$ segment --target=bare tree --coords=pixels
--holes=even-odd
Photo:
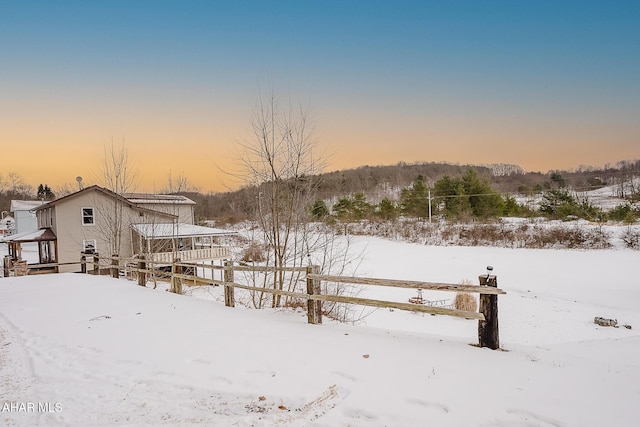
[[[54,192],[56,196],[56,197],[60,198],[73,193],[79,190],[79,186],[77,182],[76,183],[72,183],[66,182],[55,187]]]
[[[180,172],[177,177],[174,178],[170,169],[168,176],[168,179],[166,188],[160,191],[167,194],[173,194],[183,192],[198,192],[199,190],[196,186],[189,183],[187,178],[182,171]]]
[[[300,251],[308,249],[295,236],[300,234],[308,222],[308,208],[314,200],[317,187],[317,175],[322,169],[322,156],[318,157],[316,140],[310,123],[308,110],[302,107],[295,108],[290,104],[282,108],[272,90],[268,97],[259,96],[251,118],[251,135],[249,140],[241,144],[240,160],[242,169],[241,177],[246,184],[257,189],[256,206],[256,220],[270,253],[267,259],[276,268],[277,273],[273,275],[271,285],[274,290],[283,290],[285,285],[285,273],[281,269],[287,266],[288,260],[299,258]],[[273,295],[272,306],[277,307],[281,304],[281,295]],[[296,245],[296,254],[291,254],[291,245]]]
[[[125,194],[134,191],[136,186],[138,173],[136,169],[131,165],[126,147],[124,143],[117,147],[112,140],[111,144],[104,146],[104,156],[102,166],[102,174],[101,179],[103,187],[111,191],[121,197],[116,197],[112,206],[108,209],[100,209],[102,220],[100,224],[102,228],[102,234],[109,243],[112,254],[120,254],[120,250],[123,230],[128,229],[127,224],[124,224],[124,212],[125,202],[123,198]]]
[[[20,194],[26,197],[32,197],[34,192],[32,187],[26,183],[22,177],[16,172],[12,171],[7,174],[6,186],[8,190],[16,195]]]

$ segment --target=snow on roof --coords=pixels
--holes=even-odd
[[[170,223],[163,223],[161,224],[133,224],[132,227],[135,231],[146,239],[188,238],[191,237],[206,237],[230,235],[236,234],[235,231],[226,230],[183,223],[174,224]]]
[[[10,210],[11,212],[20,211],[27,211],[35,208],[45,203],[44,201],[38,201],[16,200],[11,200]]]
[[[45,241],[49,241],[56,240],[56,237],[52,230],[48,228],[40,229],[35,231],[31,231],[15,234],[5,238],[3,241],[6,242],[28,242]]]
[[[137,204],[180,204],[195,205],[196,203],[192,200],[184,196],[180,195],[166,195],[158,194],[136,193],[128,193],[123,196],[131,202]]]

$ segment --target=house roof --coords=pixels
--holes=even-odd
[[[95,185],[94,185],[78,191],[43,204],[33,209],[36,211],[50,207],[83,194],[95,191],[99,192],[109,197],[119,200],[133,209],[145,212],[147,212],[172,218],[177,218],[177,215],[172,214],[151,209],[144,208],[139,206],[135,203],[124,197],[105,188]]]
[[[159,194],[137,193],[126,193],[122,195],[128,200],[136,204],[156,204],[189,205],[194,205],[197,203],[192,200],[184,196],[180,195],[165,195]]]
[[[27,242],[50,241],[56,240],[56,236],[50,228],[39,229],[39,230],[20,233],[6,237],[3,242],[19,242],[23,243]]]
[[[170,223],[164,223],[162,224],[135,224],[131,227],[143,237],[148,240],[175,238],[206,237],[221,236],[237,234],[237,232],[228,230],[201,226],[183,223],[174,224]]]
[[[11,212],[20,211],[28,211],[33,209],[45,203],[46,202],[35,200],[37,201],[25,200],[11,200],[10,209]]]
[[[0,224],[2,225],[13,224],[15,221],[13,217],[9,215],[0,220]]]

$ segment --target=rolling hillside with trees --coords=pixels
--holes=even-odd
[[[634,179],[640,177],[640,161],[622,161],[602,168],[583,166],[574,170],[541,172],[526,172],[516,165],[499,164],[482,166],[441,163],[403,163],[387,166],[366,166],[349,170],[329,172],[313,177],[316,184],[316,200],[308,209],[312,219],[348,222],[366,219],[387,221],[403,217],[427,219],[429,215],[429,201],[431,197],[431,215],[454,220],[486,219],[505,216],[545,216],[555,219],[571,216],[595,221],[610,220],[634,220],[639,217],[638,208],[634,203],[640,200],[640,186]],[[196,216],[201,220],[214,220],[220,223],[232,223],[254,217],[258,197],[262,190],[258,187],[246,187],[237,191],[205,195],[197,193],[184,194],[198,202]],[[585,193],[606,186],[613,188],[612,195],[620,198],[619,205],[605,211],[591,202]],[[520,201],[527,197],[540,199],[539,208],[533,209]]]
[[[431,196],[431,215],[453,220],[486,219],[503,216],[532,216],[541,215],[553,219],[572,217],[584,218],[593,221],[614,220],[630,222],[640,217],[637,203],[640,199],[640,161],[622,161],[602,167],[582,166],[573,170],[541,172],[526,172],[516,165],[504,164],[482,165],[461,165],[445,163],[401,163],[384,166],[364,166],[354,169],[330,172],[300,179],[314,181],[315,201],[307,206],[310,219],[347,222],[369,219],[377,221],[391,221],[400,217],[424,220],[429,218],[429,200]],[[248,186],[235,191],[205,194],[196,191],[178,192],[196,201],[196,216],[198,221],[213,220],[220,224],[229,224],[255,218],[258,196],[265,188]],[[40,200],[54,198],[62,189],[52,190],[47,184],[40,184],[37,189],[27,184],[24,178],[15,171],[0,176],[0,210],[8,212],[11,199]],[[612,195],[620,199],[616,205],[604,210],[589,200],[586,192],[610,186]],[[538,202],[536,210],[522,203],[522,198],[535,198]]]

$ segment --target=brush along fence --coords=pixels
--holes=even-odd
[[[242,265],[236,265],[231,261],[224,261],[224,265],[212,265],[201,263],[188,263],[175,260],[169,267],[166,263],[159,266],[153,261],[142,258],[125,260],[113,257],[108,265],[113,277],[119,277],[118,267],[124,267],[123,275],[138,282],[142,286],[146,286],[147,280],[161,272],[171,284],[171,292],[182,294],[182,286],[198,286],[219,285],[224,286],[225,306],[235,307],[235,288],[239,289],[272,295],[274,299],[284,296],[306,301],[309,324],[322,324],[322,302],[328,302],[352,304],[381,308],[395,309],[435,315],[444,315],[478,320],[478,334],[479,346],[494,349],[499,349],[498,296],[507,293],[497,287],[497,276],[488,274],[479,276],[479,285],[439,283],[375,278],[355,277],[319,274],[319,266],[279,268]],[[479,312],[459,310],[438,304],[417,304],[413,302],[388,301],[350,296],[322,294],[322,282],[410,289],[435,291],[476,293],[480,295],[480,303]],[[286,289],[276,281],[275,287],[255,286],[234,282],[235,272],[268,273],[276,275],[287,273],[293,273],[306,282],[306,293],[292,291]],[[197,276],[198,269],[213,271],[210,278]],[[215,271],[220,272],[220,279],[215,278]],[[100,266],[94,266],[94,271],[101,271]],[[83,272],[89,271],[83,267]]]

